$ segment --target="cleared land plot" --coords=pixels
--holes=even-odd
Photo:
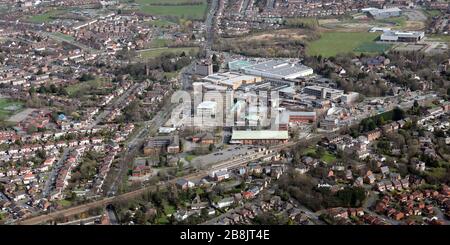
[[[183,48],[161,48],[157,49],[147,50],[140,52],[139,53],[140,58],[144,59],[148,59],[155,58],[165,53],[174,53],[179,55],[180,54],[184,52],[185,52],[186,55],[189,55],[190,52],[198,52],[199,49],[196,47],[187,47]]]
[[[23,109],[23,104],[22,102],[6,98],[0,98],[0,120],[2,120],[2,121],[7,119],[11,116],[19,112]]]
[[[12,116],[8,119],[9,122],[13,122],[17,123],[23,121],[28,115],[32,113],[35,109],[28,108],[24,110],[23,110]]]
[[[325,57],[329,57],[334,56],[340,53],[347,53],[351,52],[362,53],[355,50],[355,49],[364,45],[368,45],[372,43],[379,37],[380,33],[358,32],[324,32],[318,40],[309,43],[306,50],[308,55],[321,55]]]
[[[207,5],[206,0],[137,0],[136,3],[140,4],[139,9],[140,12],[147,14],[165,16],[171,16],[180,18],[195,19],[203,19],[205,15],[207,9]]]

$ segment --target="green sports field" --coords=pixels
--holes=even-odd
[[[329,57],[334,56],[340,53],[344,53],[353,52],[360,53],[362,52],[354,49],[370,46],[379,37],[380,33],[358,32],[324,32],[319,39],[312,42],[308,43],[306,51],[308,55],[321,55],[324,57]]]
[[[189,19],[203,19],[207,10],[207,5],[206,0],[135,0],[140,6],[139,8],[140,12],[153,15],[166,16]]]

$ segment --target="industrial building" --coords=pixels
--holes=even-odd
[[[249,84],[259,82],[261,81],[261,77],[254,76],[241,74],[242,73],[232,72],[228,72],[224,73],[217,73],[203,78],[203,81],[211,83],[217,85],[225,86],[234,90],[235,90],[244,84]]]
[[[385,31],[380,37],[380,41],[391,42],[417,42],[423,39],[425,34],[424,32],[414,31]]]
[[[233,130],[232,137],[230,143],[248,144],[253,145],[265,145],[274,144],[287,143],[289,138],[288,131],[273,131],[269,130],[251,131],[243,131]]]
[[[309,67],[303,65],[297,62],[292,62],[285,60],[271,60],[253,65],[241,67],[241,71],[244,73],[250,75],[259,76],[268,79],[285,79],[283,80],[299,78],[309,76],[313,74],[313,69]]]
[[[398,7],[394,7],[392,8],[379,9],[377,8],[365,8],[360,10],[365,13],[366,13],[371,17],[375,19],[384,19],[394,17],[398,17],[400,16],[402,12],[401,9],[397,8]]]

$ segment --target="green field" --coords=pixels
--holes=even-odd
[[[155,38],[157,39],[153,39],[150,43],[150,47],[153,48],[158,48],[165,47],[170,46],[168,45],[172,42],[171,41],[166,39],[160,38]]]
[[[11,116],[17,113],[23,109],[23,103],[18,101],[12,100],[10,99],[0,98],[0,120],[5,120],[9,118]]]
[[[58,32],[53,32],[52,35],[56,36],[68,41],[74,41],[74,37],[73,37],[69,35]]]
[[[361,45],[354,49],[355,52],[366,53],[382,53],[390,49],[393,45],[391,44],[381,44],[373,42],[369,42],[365,43],[362,43]]]
[[[425,10],[423,11],[426,16],[430,17],[434,17],[439,15],[443,13],[439,10]]]
[[[76,84],[70,85],[66,87],[66,90],[70,97],[74,97],[85,94],[89,91],[91,91],[95,90],[100,87],[104,86],[104,85],[108,82],[102,79],[96,79],[94,80],[87,81],[83,82],[80,82]]]
[[[336,156],[328,151],[325,151],[323,155],[319,159],[329,164],[335,162],[336,158]],[[315,147],[309,147],[303,151],[303,154],[307,155],[310,154],[317,154],[317,151]]]
[[[65,11],[57,10],[51,10],[45,13],[31,16],[27,18],[27,20],[36,23],[45,23],[49,22],[54,18],[60,14],[64,12]]]
[[[139,53],[140,58],[144,59],[148,59],[155,58],[165,53],[171,53],[180,54],[183,52],[185,52],[188,56],[191,51],[197,52],[199,48],[195,47],[187,47],[185,48],[165,48],[149,50],[144,51]]]
[[[367,47],[368,43],[373,43],[377,39],[380,34],[376,33],[362,32],[324,32],[319,39],[309,43],[306,51],[308,55],[321,55],[325,57],[329,57],[334,56],[340,53],[345,53],[352,52],[361,53],[354,49],[361,47],[364,43]]]
[[[171,16],[180,18],[193,19],[203,19],[207,10],[207,5],[206,0],[197,1],[187,0],[136,0],[136,3],[140,4],[139,11],[146,14],[165,16]],[[193,2],[202,2],[199,4],[189,4]]]
[[[166,28],[164,27],[169,27],[173,25],[175,25],[175,24],[169,21],[162,19],[155,19],[157,20],[152,20],[147,22],[150,26],[161,27]]]
[[[180,72],[177,71],[173,72],[164,72],[164,76],[168,77],[167,78],[167,79],[171,79],[177,77],[179,73]]]
[[[428,37],[429,39],[433,39],[439,41],[450,43],[450,35],[438,34],[433,34]]]

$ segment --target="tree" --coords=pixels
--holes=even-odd
[[[88,73],[83,73],[85,74],[82,74],[78,80],[83,82],[84,81],[94,80],[95,78],[92,74]]]
[[[397,121],[402,119],[405,118],[405,113],[401,108],[397,107],[395,109],[394,107],[393,114],[393,120]]]

